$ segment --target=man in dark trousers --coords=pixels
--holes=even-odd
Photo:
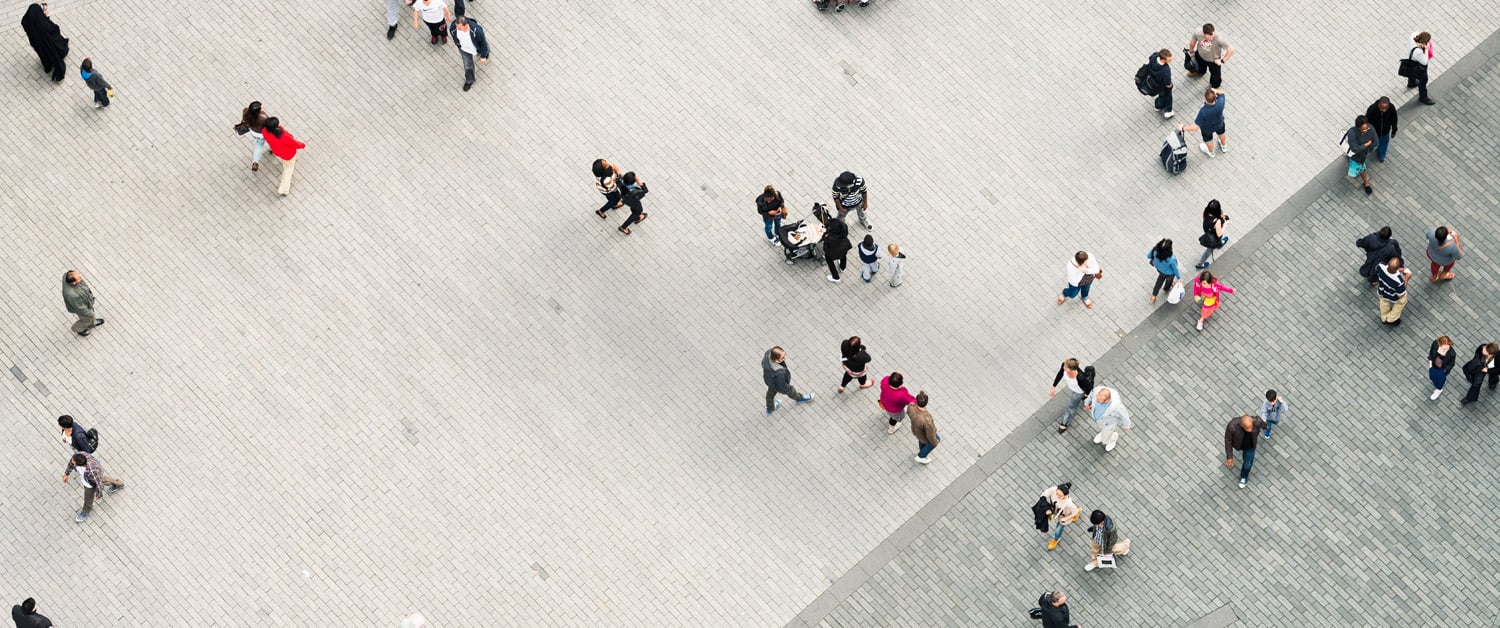
[[[80,479],[84,486],[85,496],[83,507],[75,517],[75,522],[81,523],[89,517],[94,501],[99,489],[103,486],[105,494],[111,495],[125,488],[124,483],[106,475],[98,458],[89,453],[77,452],[71,457],[65,471],[62,482],[66,484],[75,468],[79,470]]]
[[[634,172],[630,171],[624,174],[620,181],[621,200],[630,210],[630,215],[617,230],[626,235],[631,235],[630,226],[644,221],[649,215],[643,211],[641,200],[649,191],[644,181],[639,179]]]
[[[1076,625],[1070,624],[1069,610],[1066,603],[1067,597],[1062,591],[1053,591],[1042,594],[1038,602],[1041,608],[1041,614],[1042,628],[1076,628]]]
[[[1388,226],[1383,226],[1378,231],[1356,240],[1355,246],[1366,252],[1366,257],[1359,269],[1359,275],[1373,286],[1377,283],[1377,266],[1386,262],[1392,257],[1400,257],[1404,261],[1398,241],[1392,237],[1392,229]]]
[[[462,87],[463,91],[469,91],[475,80],[475,57],[481,65],[487,63],[490,51],[484,31],[478,22],[471,18],[463,17],[461,11],[449,27],[449,32],[456,46],[460,52],[465,72],[465,81]]]
[[[813,394],[801,395],[791,383],[791,377],[789,369],[785,364],[786,354],[782,347],[776,346],[767,351],[763,357],[763,380],[767,387],[766,398],[766,414],[770,414],[780,407],[781,402],[775,398],[778,393],[794,398],[798,403],[810,402],[813,398]]]
[[[1233,450],[1240,450],[1243,461],[1239,476],[1239,488],[1243,489],[1247,486],[1249,475],[1254,462],[1260,433],[1266,428],[1266,422],[1261,418],[1249,415],[1244,415],[1230,420],[1226,428],[1224,439],[1226,467],[1232,467],[1234,462]]]
[[[1496,356],[1500,351],[1500,343],[1491,342],[1477,347],[1473,358],[1462,367],[1463,373],[1470,386],[1469,390],[1462,400],[1461,405],[1466,405],[1477,401],[1484,380],[1487,374],[1491,391],[1493,391],[1500,379],[1500,369],[1496,369]]]
[[[1173,58],[1170,50],[1164,48],[1150,56],[1148,63],[1151,79],[1159,90],[1154,101],[1155,110],[1162,113],[1163,118],[1170,118],[1175,115],[1173,108],[1171,65]]]
[[[1376,151],[1377,160],[1381,162],[1385,161],[1390,141],[1396,135],[1398,128],[1398,113],[1388,97],[1382,96],[1367,109],[1365,116],[1367,120],[1374,128],[1378,136]]]
[[[50,619],[45,616],[35,612],[36,603],[34,598],[28,598],[19,605],[12,607],[12,618],[17,628],[51,628],[53,624]]]
[[[65,273],[62,291],[67,311],[77,316],[77,320],[71,329],[75,333],[81,336],[88,336],[93,328],[104,324],[106,320],[95,316],[94,308],[95,298],[90,288],[77,271],[70,270]]]
[[[97,430],[86,429],[83,425],[77,423],[75,419],[69,415],[63,415],[58,418],[58,424],[61,429],[62,440],[71,447],[74,452],[94,453],[97,449],[98,443],[98,434]]]

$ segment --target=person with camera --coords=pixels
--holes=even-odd
[[[1203,212],[1202,233],[1198,241],[1205,249],[1194,269],[1202,270],[1209,267],[1217,251],[1226,246],[1229,239],[1225,233],[1229,216],[1222,212],[1221,204],[1216,198],[1208,203]]]

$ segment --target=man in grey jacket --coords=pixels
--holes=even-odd
[[[777,345],[764,354],[762,363],[763,371],[763,380],[767,386],[766,401],[766,411],[768,415],[780,407],[781,402],[775,398],[778,393],[791,397],[799,403],[812,401],[813,394],[803,395],[797,391],[791,383],[791,376],[788,368],[785,364],[786,355],[784,350]]]
[[[96,317],[94,311],[95,298],[91,290],[77,271],[70,270],[65,273],[62,291],[67,311],[78,316],[77,321],[72,325],[71,330],[81,336],[88,336],[92,329],[105,323],[105,319]]]

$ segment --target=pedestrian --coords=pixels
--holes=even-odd
[[[1179,131],[1198,130],[1201,137],[1200,150],[1210,158],[1214,158],[1217,153],[1213,148],[1216,135],[1218,152],[1227,153],[1228,149],[1224,109],[1227,102],[1227,94],[1216,88],[1208,88],[1204,93],[1204,103],[1192,124],[1180,126]]]
[[[1199,239],[1199,243],[1205,249],[1194,269],[1202,270],[1208,268],[1216,256],[1216,252],[1226,246],[1230,238],[1225,234],[1229,217],[1223,213],[1220,202],[1216,199],[1212,199],[1205,208],[1202,215],[1202,233]]]
[[[1428,83],[1430,63],[1434,55],[1434,49],[1430,33],[1426,32],[1411,33],[1406,58],[1416,64],[1411,66],[1414,71],[1411,76],[1407,76],[1407,89],[1419,88],[1419,101],[1427,105],[1435,105],[1435,101],[1428,96]]]
[[[1393,238],[1393,232],[1389,226],[1384,226],[1374,232],[1356,240],[1355,245],[1366,252],[1366,257],[1358,271],[1361,277],[1365,278],[1372,286],[1377,284],[1377,267],[1393,257],[1401,258],[1402,254],[1399,242]]]
[[[413,5],[413,0],[385,0],[386,15],[388,27],[387,34],[387,39],[390,40],[394,38],[396,32],[402,7]]]
[[[258,171],[261,159],[268,147],[263,134],[264,125],[269,118],[262,108],[262,102],[254,101],[242,110],[242,119],[232,128],[240,135],[250,135],[253,140],[251,171]]]
[[[782,394],[794,399],[798,404],[812,401],[814,397],[811,393],[804,395],[797,391],[791,382],[791,374],[785,363],[786,353],[780,346],[770,348],[764,355],[762,363],[764,382],[767,386],[766,399],[766,414],[771,414],[780,407],[781,401],[775,398],[777,394]]]
[[[454,19],[449,28],[449,32],[453,38],[455,45],[459,49],[465,73],[465,81],[462,87],[462,91],[469,91],[475,81],[475,57],[478,56],[478,63],[482,65],[487,63],[490,51],[484,31],[478,21],[461,15]]]
[[[295,138],[290,131],[281,126],[278,118],[270,117],[264,122],[263,135],[266,143],[273,155],[282,160],[283,164],[281,176],[277,191],[279,195],[286,196],[289,192],[299,150],[307,146]]]
[[[1432,344],[1429,350],[1429,367],[1428,376],[1435,389],[1429,398],[1435,401],[1442,393],[1448,376],[1456,362],[1452,341],[1448,336],[1440,336]]]
[[[1097,280],[1102,279],[1102,270],[1096,258],[1092,257],[1088,252],[1080,250],[1076,252],[1066,269],[1067,285],[1057,299],[1057,304],[1061,305],[1066,300],[1076,296],[1082,298],[1085,308],[1092,308],[1093,303],[1089,296],[1092,283]]]
[[[622,202],[630,208],[630,214],[617,230],[626,235],[631,235],[630,226],[643,222],[649,215],[643,211],[642,199],[649,191],[644,181],[639,179],[634,171],[629,171],[622,176],[620,181]]]
[[[88,336],[94,327],[102,326],[106,321],[102,318],[96,317],[94,309],[95,299],[91,289],[78,272],[70,269],[64,274],[62,292],[67,311],[77,316],[76,322],[72,325],[71,330],[80,336]]]
[[[50,628],[54,625],[49,618],[35,611],[36,603],[34,598],[27,598],[20,604],[12,607],[12,619],[15,623],[16,628]]]
[[[1076,628],[1070,621],[1069,611],[1066,603],[1067,597],[1062,591],[1054,591],[1042,594],[1038,602],[1041,608],[1039,618],[1042,622],[1042,628]]]
[[[1367,173],[1367,162],[1370,153],[1375,150],[1379,137],[1365,115],[1360,115],[1355,118],[1354,126],[1348,129],[1340,142],[1347,145],[1348,169],[1347,173],[1349,178],[1359,177],[1363,185],[1363,189],[1368,196],[1374,192]]]
[[[21,24],[31,47],[38,56],[44,71],[51,74],[51,81],[61,82],[66,74],[64,61],[69,51],[69,40],[61,35],[60,28],[51,19],[46,3],[32,3],[26,9]]]
[[[1068,358],[1062,363],[1057,372],[1049,392],[1049,398],[1055,397],[1060,382],[1069,393],[1069,401],[1058,422],[1058,433],[1062,433],[1067,430],[1076,411],[1084,402],[1093,388],[1095,380],[1095,372],[1092,366],[1080,368],[1080,362],[1075,358]]]
[[[1391,326],[1400,326],[1402,312],[1407,303],[1407,285],[1411,274],[1409,269],[1403,269],[1400,257],[1391,257],[1385,265],[1380,267],[1377,275],[1378,283],[1378,301],[1381,323]]]
[[[888,428],[887,435],[895,433],[899,424],[905,417],[905,408],[916,400],[904,386],[904,375],[899,372],[893,372],[880,380],[881,393],[878,400],[878,404],[887,415]]]
[[[824,225],[824,232],[822,240],[823,254],[829,270],[828,281],[835,283],[840,283],[840,272],[847,267],[847,254],[852,247],[848,234],[848,228],[842,219],[830,213],[819,204],[814,211]]]
[[[919,391],[915,398],[914,403],[907,406],[906,413],[911,420],[911,429],[918,442],[919,448],[914,462],[925,465],[931,462],[930,455],[940,442],[940,438],[931,415],[926,408],[929,401],[929,395],[924,391]]]
[[[605,202],[594,212],[602,219],[607,219],[607,211],[620,207],[623,203],[621,194],[618,188],[618,184],[621,174],[618,167],[601,158],[594,161],[592,165],[592,171],[596,181],[596,190],[605,197]]]
[[[430,38],[430,44],[435,45],[442,43],[447,44],[448,34],[445,27],[453,18],[448,9],[445,0],[417,0],[412,4],[413,10],[413,27],[417,29],[419,20],[428,27]]]
[[[1104,446],[1106,452],[1112,451],[1116,446],[1122,433],[1134,428],[1130,414],[1119,394],[1108,387],[1099,386],[1092,394],[1092,398],[1084,405],[1090,412],[1099,428],[1098,434],[1094,437],[1093,442]]]
[[[889,243],[887,249],[887,257],[891,270],[890,287],[899,287],[902,283],[904,279],[904,265],[907,257],[896,243]]]
[[[1150,303],[1155,303],[1160,292],[1164,289],[1168,291],[1168,296],[1181,278],[1179,264],[1173,252],[1173,242],[1169,239],[1161,239],[1148,253],[1148,262],[1158,274],[1150,298]]]
[[[1210,75],[1210,87],[1219,88],[1222,82],[1221,72],[1223,64],[1235,54],[1235,48],[1229,44],[1222,35],[1218,34],[1214,25],[1208,22],[1192,34],[1187,48],[1196,59],[1199,72],[1189,72],[1189,77],[1197,77],[1206,72]]]
[[[1493,391],[1500,379],[1500,369],[1496,368],[1495,360],[1500,351],[1500,343],[1490,342],[1476,348],[1474,357],[1463,366],[1463,373],[1470,386],[1465,396],[1461,402],[1461,406],[1477,401],[1484,379],[1488,376],[1490,390]]]
[[[849,384],[856,379],[860,382],[859,389],[867,389],[875,384],[868,382],[867,366],[871,359],[860,337],[854,336],[841,343],[840,349],[844,373],[837,391],[841,394]]]
[[[1249,475],[1255,459],[1256,448],[1260,432],[1266,428],[1266,422],[1258,417],[1245,415],[1231,419],[1227,425],[1224,440],[1226,467],[1232,467],[1234,462],[1233,450],[1241,450],[1242,464],[1239,475],[1239,488],[1243,489],[1247,486]]]
[[[758,195],[755,200],[757,211],[763,221],[765,234],[769,244],[774,246],[779,243],[778,235],[780,231],[782,220],[786,215],[786,210],[782,194],[771,185],[766,185],[762,193]]]
[[[1284,416],[1287,405],[1284,400],[1280,398],[1276,390],[1270,389],[1265,392],[1265,399],[1262,404],[1258,416],[1267,424],[1263,436],[1270,440],[1273,428],[1279,425]]]
[[[1398,112],[1388,97],[1382,96],[1366,110],[1365,117],[1374,128],[1377,135],[1376,155],[1378,161],[1384,162],[1388,151],[1390,140],[1394,138],[1398,129]]]
[[[1164,48],[1159,51],[1150,55],[1148,62],[1149,73],[1152,80],[1159,90],[1155,96],[1154,105],[1156,111],[1161,113],[1164,119],[1174,117],[1172,91],[1171,64],[1174,58],[1170,50]]]
[[[859,246],[857,252],[862,265],[861,276],[865,283],[870,283],[875,275],[879,272],[879,249],[872,235],[867,234]]]
[[[1430,281],[1434,283],[1444,280],[1452,280],[1455,276],[1452,270],[1457,261],[1462,258],[1463,253],[1458,231],[1446,226],[1440,226],[1426,233],[1427,242],[1426,255],[1430,262],[1431,277]]]
[[[864,180],[850,171],[845,171],[838,176],[833,185],[833,199],[838,210],[838,218],[842,220],[849,211],[856,211],[860,225],[867,230],[871,230],[872,226],[867,219],[866,212],[868,208],[868,193]]]
[[[1204,323],[1219,307],[1223,294],[1233,294],[1236,290],[1221,283],[1211,272],[1204,270],[1199,275],[1193,287],[1194,301],[1202,304],[1199,319],[1196,326],[1197,331],[1202,331]]]
[[[93,453],[75,452],[70,458],[63,477],[63,483],[67,483],[75,468],[79,470],[79,477],[85,491],[85,497],[83,507],[75,517],[75,523],[81,523],[87,519],[91,511],[99,487],[104,486],[104,495],[111,495],[125,488],[123,483],[105,474],[100,461]]]
[[[114,89],[95,68],[90,58],[85,58],[82,62],[80,68],[80,74],[85,83],[93,92],[93,108],[108,108],[114,95]]]
[[[1071,489],[1071,482],[1067,482],[1051,487],[1042,492],[1042,498],[1049,504],[1045,513],[1050,520],[1055,522],[1056,526],[1051,538],[1048,542],[1047,547],[1048,551],[1055,549],[1059,543],[1065,526],[1074,523],[1079,517],[1082,511],[1073,501],[1070,495]]]
[[[1090,542],[1091,560],[1085,567],[1085,571],[1091,571],[1100,566],[1100,556],[1106,554],[1113,556],[1129,554],[1129,540],[1119,540],[1119,532],[1113,519],[1100,510],[1093,510],[1089,519],[1091,525],[1087,530],[1090,534]]]
[[[71,415],[62,415],[56,420],[61,430],[62,441],[69,446],[74,452],[95,453],[98,446],[98,431],[94,429],[88,429],[76,422]]]

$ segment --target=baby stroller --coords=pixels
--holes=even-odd
[[[791,265],[798,259],[823,260],[821,241],[824,230],[822,205],[815,203],[812,216],[808,219],[783,224],[778,232],[778,239],[783,247],[786,264]]]

